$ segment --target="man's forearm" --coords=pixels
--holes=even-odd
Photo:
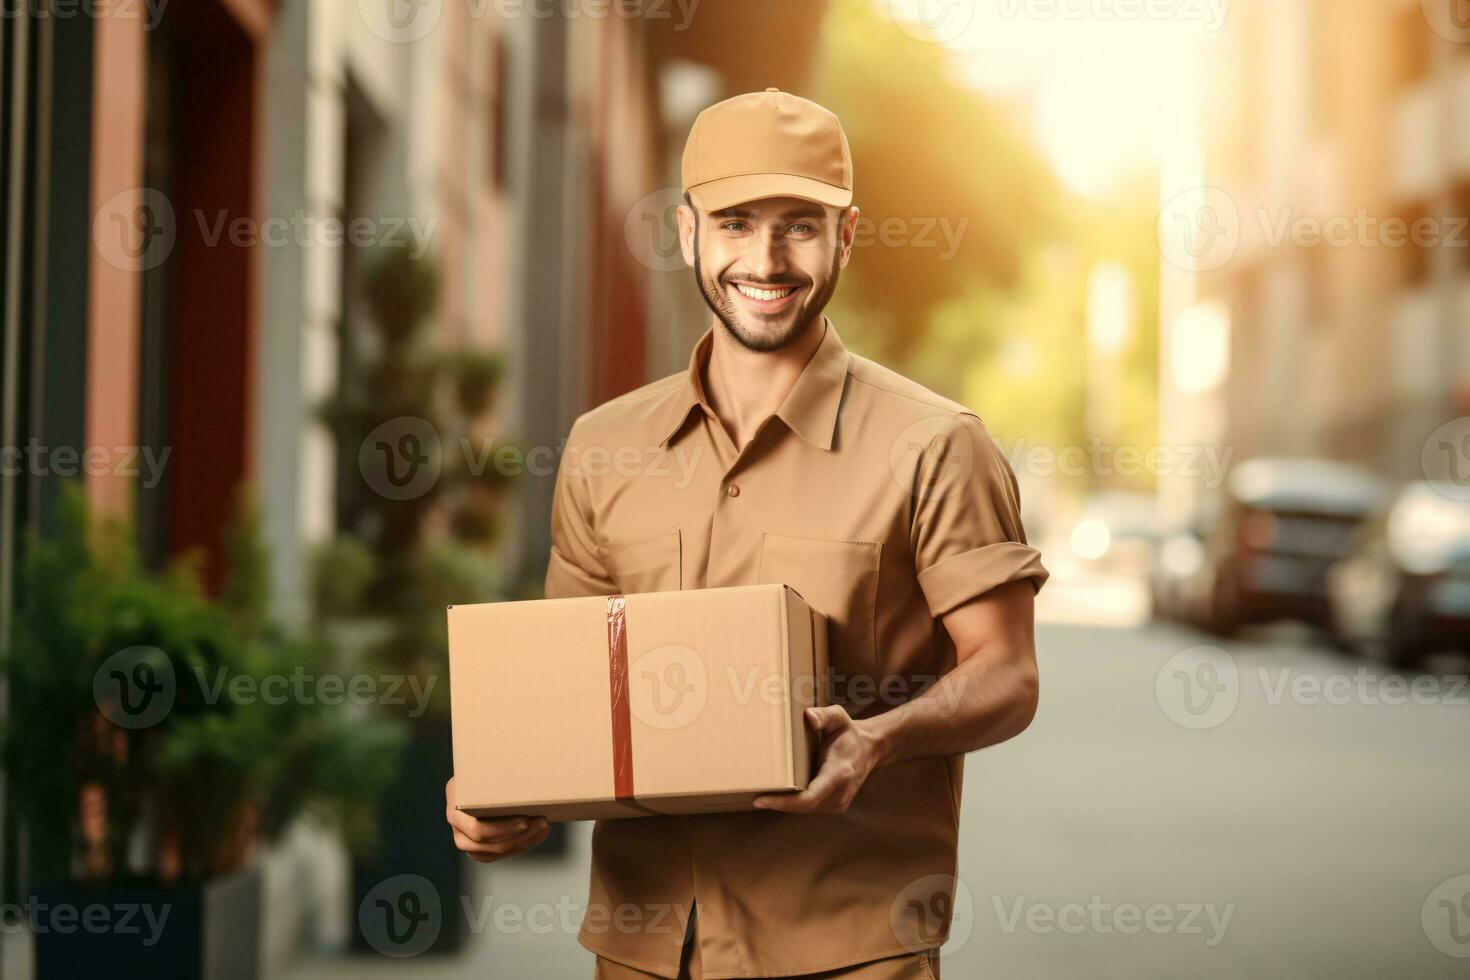
[[[877,766],[926,757],[962,754],[1008,740],[1024,730],[1034,716],[1037,703],[1038,681],[1034,655],[1022,656],[1012,650],[981,650],[967,658],[917,698],[877,716],[857,722],[873,743]]]

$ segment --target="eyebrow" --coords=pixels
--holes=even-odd
[[[799,218],[808,218],[825,219],[826,215],[825,210],[813,206],[797,208],[783,212],[780,217],[787,220]],[[711,218],[734,217],[748,219],[757,218],[757,212],[748,209],[733,207],[711,212]]]

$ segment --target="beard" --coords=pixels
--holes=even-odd
[[[797,341],[818,319],[836,291],[841,271],[840,250],[835,250],[829,274],[821,282],[788,280],[760,284],[773,287],[792,286],[803,290],[804,297],[794,310],[780,313],[776,318],[791,318],[791,327],[772,335],[758,334],[743,324],[742,319],[753,315],[738,308],[729,296],[728,290],[733,276],[723,275],[716,280],[706,276],[696,248],[694,271],[697,284],[706,303],[729,335],[747,349],[756,352],[768,352],[782,349]],[[750,276],[739,276],[744,280],[755,282]],[[698,229],[696,224],[696,247],[698,242]]]

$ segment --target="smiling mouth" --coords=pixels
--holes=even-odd
[[[742,282],[736,282],[735,288],[739,290],[739,294],[749,297],[753,300],[759,300],[763,303],[769,303],[773,300],[783,300],[798,289],[794,287],[778,287],[767,289],[763,289],[755,287],[749,287]]]
[[[784,308],[801,289],[797,286],[787,286],[765,287],[732,281],[731,286],[745,301],[748,306],[760,312],[772,312]]]

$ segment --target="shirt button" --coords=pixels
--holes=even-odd
[[[738,484],[732,483],[726,486],[726,495],[732,498],[739,496],[740,491]]]

